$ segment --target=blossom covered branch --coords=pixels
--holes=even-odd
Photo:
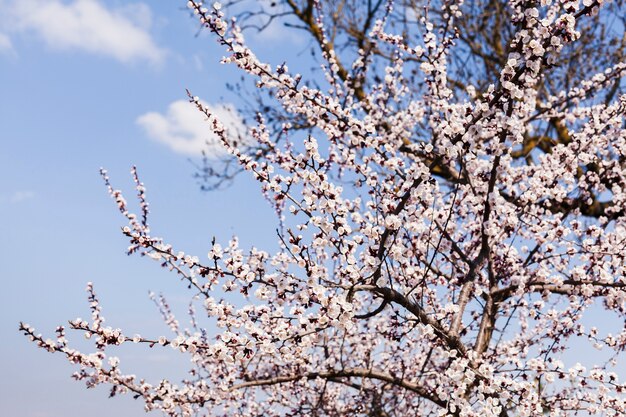
[[[626,95],[612,90],[626,72],[624,62],[612,63],[573,87],[546,92],[553,69],[584,37],[585,22],[608,8],[602,1],[510,1],[497,17],[508,21],[509,41],[493,51],[498,58],[485,66],[498,75],[485,86],[465,82],[462,93],[452,78],[460,52],[479,51],[462,29],[470,27],[463,2],[427,2],[415,20],[419,37],[398,31],[394,2],[369,2],[351,63],[340,59],[325,17],[325,2],[284,2],[287,10],[303,22],[322,52],[324,78],[314,88],[284,64],[276,66],[261,62],[248,47],[236,19],[227,20],[220,4],[210,7],[193,0],[187,4],[227,52],[222,61],[243,71],[275,101],[274,109],[285,116],[280,126],[268,122],[268,115],[259,113],[248,134],[255,147],[237,147],[223,124],[192,93],[187,93],[239,168],[253,177],[278,210],[278,252],[241,248],[236,237],[222,244],[214,240],[205,257],[194,256],[175,249],[150,231],[146,190],[133,167],[140,214],[131,213],[121,191],[114,189],[106,172],[102,172],[107,188],[129,224],[122,230],[131,242],[127,252],[144,254],[179,276],[203,303],[190,329],[182,329],[163,298],[155,299],[174,336],[132,336],[104,325],[92,285],[88,287],[92,318],[70,321],[70,327],[94,341],[96,352],[87,355],[69,347],[64,328],[58,328],[56,340],[43,338],[25,323],[19,328],[44,350],[61,353],[82,369],[75,376],[89,385],[110,384],[114,393],[128,392],[145,402],[147,410],[159,410],[170,416],[212,415],[515,416],[625,415],[626,386],[614,370],[626,347]],[[152,384],[121,373],[119,360],[106,354],[113,346],[127,343],[171,348],[192,358],[191,377],[177,385],[165,380]],[[605,360],[568,363],[564,351],[588,343]],[[608,318],[590,328],[582,323],[594,322],[598,308]],[[301,130],[292,120],[300,120],[309,130]]]

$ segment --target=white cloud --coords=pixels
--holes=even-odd
[[[178,100],[169,105],[166,113],[150,112],[138,117],[137,122],[147,133],[150,138],[168,146],[175,152],[188,155],[199,155],[204,149],[208,156],[216,157],[225,154],[225,150],[216,135],[212,132],[210,124],[206,120],[205,116],[191,103],[185,100]],[[203,103],[209,110],[213,114],[223,123],[230,138],[239,140],[244,137],[246,129],[242,118],[232,104],[223,104],[211,105]]]
[[[193,59],[194,65],[197,71],[199,71],[199,72],[204,70],[204,67],[202,57],[198,54],[194,54],[192,58]]]
[[[96,54],[112,57],[124,63],[143,60],[157,64],[163,61],[166,51],[156,45],[149,32],[152,19],[149,7],[144,4],[135,4],[119,8],[109,9],[98,0],[75,0],[68,3],[60,0],[15,0],[9,15],[10,19],[6,24],[11,30],[28,34],[32,33],[40,37],[51,49],[66,50],[80,50]]]
[[[13,46],[11,40],[6,34],[0,33],[0,53],[8,53],[12,54],[14,53]]]
[[[18,203],[34,198],[35,194],[31,191],[15,191],[17,192],[13,193],[9,199],[9,202],[14,204]]]

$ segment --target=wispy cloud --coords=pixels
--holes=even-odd
[[[146,132],[150,138],[166,145],[175,152],[190,155],[199,155],[204,150],[208,156],[218,157],[224,155],[225,151],[216,135],[212,131],[203,114],[199,112],[195,106],[185,100],[179,100],[170,104],[165,114],[150,112],[138,117],[137,122]],[[229,137],[233,139],[244,136],[246,130],[241,116],[231,104],[223,104],[211,105],[203,103],[226,127]]]
[[[24,201],[27,200],[34,198],[35,194],[34,192],[30,191],[15,191],[9,198],[9,202],[13,204],[19,203]]]
[[[155,64],[162,63],[167,51],[156,45],[149,32],[152,20],[150,9],[147,5],[139,3],[117,8],[109,8],[97,0],[76,0],[69,2],[58,0],[14,0],[7,15],[11,18],[6,23],[10,31],[28,34],[34,34],[42,39],[53,50],[78,50],[111,57],[125,63],[137,61],[148,61]]]
[[[2,33],[0,33],[0,53],[7,54],[5,53],[13,54],[14,52],[13,46],[11,40],[6,34]]]

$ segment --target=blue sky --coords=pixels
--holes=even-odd
[[[142,404],[127,397],[109,400],[105,389],[88,390],[69,378],[74,369],[61,357],[50,355],[27,341],[17,330],[20,319],[51,336],[56,325],[89,315],[84,288],[87,281],[93,281],[110,325],[149,335],[168,334],[147,291],[164,291],[185,323],[185,312],[191,293],[174,277],[146,258],[125,256],[126,240],[119,232],[124,220],[107,194],[97,170],[106,167],[115,186],[126,190],[128,202],[134,203],[130,167],[136,164],[146,185],[152,210],[152,230],[186,252],[204,255],[213,235],[224,241],[236,233],[244,244],[273,248],[276,219],[251,179],[241,176],[230,189],[203,194],[192,177],[194,170],[188,159],[199,159],[197,155],[209,135],[195,109],[186,102],[185,87],[193,91],[235,126],[238,122],[237,115],[223,111],[238,100],[224,86],[241,75],[232,68],[218,64],[223,52],[209,35],[197,36],[198,25],[184,8],[186,2],[160,0],[149,2],[90,0],[0,0],[0,247],[5,259],[0,265],[3,290],[0,294],[0,330],[4,340],[0,345],[0,415],[22,417],[143,415]],[[128,350],[121,356],[136,365],[125,369],[155,380],[163,374],[175,376],[187,367],[183,359],[159,351]],[[278,43],[281,53],[296,53],[306,46],[297,36],[284,37],[272,30],[256,41],[257,53],[272,61]],[[78,333],[71,338],[80,346],[85,344]]]
[[[235,233],[244,246],[275,247],[276,218],[253,181],[241,175],[231,188],[203,194],[192,177],[194,171],[189,159],[196,159],[209,134],[196,110],[186,102],[185,88],[202,98],[235,130],[241,120],[231,111],[240,99],[226,90],[225,84],[239,79],[239,71],[218,64],[223,52],[210,36],[197,36],[199,27],[184,8],[186,1],[56,0],[0,0],[0,249],[5,259],[0,265],[0,331],[4,339],[0,346],[0,415],[25,417],[126,416],[144,415],[141,403],[128,397],[109,400],[105,389],[88,390],[69,378],[74,368],[58,355],[51,356],[26,340],[17,330],[19,320],[27,322],[45,334],[52,335],[55,327],[72,318],[89,316],[84,289],[87,282],[93,280],[109,325],[152,336],[168,333],[147,291],[163,292],[173,304],[181,322],[186,323],[186,305],[192,293],[173,276],[147,259],[124,255],[127,242],[119,230],[124,224],[98,173],[100,167],[107,168],[114,186],[126,190],[127,201],[134,203],[130,167],[135,164],[147,188],[152,211],[152,230],[180,249],[203,257],[213,236],[224,242]],[[287,59],[290,69],[308,70],[305,37],[273,27],[250,43],[261,58],[278,65]],[[146,352],[141,348],[121,351],[124,370],[154,380],[163,376],[179,377],[186,368],[185,358],[157,350]],[[85,346],[80,334],[69,335],[78,346]]]

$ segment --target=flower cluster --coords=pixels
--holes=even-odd
[[[569,416],[578,413],[612,416],[626,415],[626,385],[614,369],[626,349],[626,271],[626,96],[608,92],[625,75],[626,64],[615,64],[571,88],[540,95],[547,71],[581,38],[580,22],[599,12],[602,1],[510,1],[506,14],[514,28],[497,80],[483,88],[468,84],[460,95],[451,85],[450,74],[458,56],[455,49],[463,36],[456,25],[463,17],[463,3],[443,1],[419,18],[421,38],[409,38],[387,22],[394,11],[390,0],[354,55],[352,66],[343,65],[327,32],[321,1],[310,1],[310,9],[293,12],[308,23],[322,50],[324,79],[316,89],[283,64],[277,67],[261,62],[247,46],[236,20],[228,21],[219,3],[209,7],[193,0],[187,4],[227,50],[222,62],[235,65],[255,80],[257,88],[270,93],[285,116],[303,119],[311,129],[305,133],[286,121],[276,130],[261,113],[248,134],[263,152],[240,149],[228,140],[224,127],[198,97],[188,94],[233,159],[254,178],[275,207],[281,222],[278,251],[272,254],[257,248],[242,249],[236,238],[220,243],[214,240],[205,257],[180,252],[150,233],[145,188],[132,168],[141,213],[131,214],[121,191],[113,189],[105,170],[102,174],[110,194],[129,223],[122,231],[130,240],[129,252],[146,255],[180,276],[203,303],[191,309],[193,328],[182,330],[164,298],[152,295],[173,335],[145,337],[105,326],[92,285],[88,286],[91,320],[71,320],[70,327],[94,342],[95,353],[85,354],[69,347],[64,328],[58,328],[56,340],[45,339],[24,323],[19,328],[44,350],[61,353],[81,368],[74,376],[88,385],[111,384],[112,394],[128,392],[145,402],[147,410],[160,410],[170,416],[215,415],[280,415]],[[172,349],[191,357],[191,377],[176,385],[165,379],[153,385],[121,372],[119,359],[107,354],[109,347],[129,343]],[[576,345],[596,348],[604,359],[569,363],[564,352]],[[365,85],[375,53],[385,57],[381,77]],[[598,309],[609,319],[588,327]]]

